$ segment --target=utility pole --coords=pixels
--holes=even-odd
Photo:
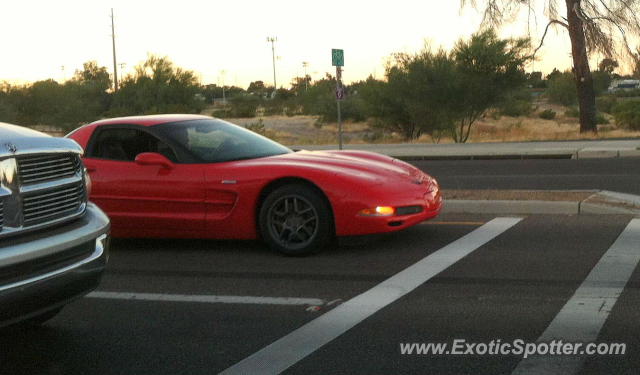
[[[112,40],[113,61],[114,79],[114,91],[117,92],[118,90],[118,83],[117,64],[116,55],[115,38],[114,17],[113,12],[113,8],[111,8],[111,18]]]
[[[305,89],[305,93],[308,89],[308,85],[307,72],[307,68],[309,63],[303,60],[302,65],[304,69],[304,73]]]
[[[275,58],[275,42],[277,41],[277,37],[267,37],[267,42],[270,42],[272,47],[272,53],[273,71],[274,91],[273,95],[275,98],[275,93],[277,89],[276,77]]]
[[[225,79],[224,79],[226,72],[225,70],[221,70],[220,72],[221,82],[222,91],[223,107],[227,108],[226,107],[226,103],[225,88]]]

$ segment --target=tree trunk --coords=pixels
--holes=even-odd
[[[584,32],[583,22],[576,12],[580,5],[580,0],[566,0],[567,12],[568,29],[572,47],[573,64],[576,83],[580,114],[580,133],[591,132],[597,132],[596,121],[596,117],[595,94],[593,86],[593,81],[589,65]]]

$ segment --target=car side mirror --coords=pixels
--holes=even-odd
[[[169,169],[173,169],[174,165],[169,159],[162,155],[158,153],[150,152],[144,152],[146,153],[141,153],[136,156],[135,160],[136,164],[144,166],[160,166]]]

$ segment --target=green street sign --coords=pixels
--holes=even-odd
[[[332,49],[332,65],[335,66],[344,66],[344,51],[341,49]]]

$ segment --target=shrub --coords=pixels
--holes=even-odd
[[[246,125],[245,126],[246,129],[259,134],[264,135],[266,134],[266,129],[264,124],[263,119],[260,118],[257,122],[250,123]]]
[[[580,114],[579,109],[575,107],[572,107],[565,111],[565,116],[569,117],[578,118],[579,118]]]
[[[572,73],[566,72],[556,76],[549,81],[546,93],[551,103],[559,104],[568,106],[577,104],[577,91],[574,77]]]
[[[514,96],[507,99],[502,105],[500,109],[500,114],[506,116],[513,117],[524,116],[530,114],[532,110],[531,100],[530,98],[526,99],[521,97]]]
[[[615,105],[613,109],[613,114],[616,124],[623,127],[633,130],[640,130],[640,101],[625,101]]]
[[[212,116],[218,118],[228,118],[232,117],[231,110],[229,109],[217,109],[212,112]]]
[[[599,125],[605,125],[609,124],[609,120],[601,113],[597,112],[599,113],[596,113],[596,124]]]
[[[231,98],[231,116],[236,117],[245,117],[252,118],[256,116],[256,111],[260,104],[261,100],[258,96],[250,95],[239,95]]]
[[[611,114],[613,108],[618,101],[616,96],[608,95],[604,96],[601,96],[596,98],[596,107],[598,111]]]
[[[632,90],[620,90],[615,92],[614,95],[617,97],[640,97],[640,89],[634,89]]]
[[[575,107],[572,107],[565,111],[565,115],[566,117],[579,118],[580,114],[579,109]],[[596,124],[609,124],[609,120],[600,112],[596,112]]]
[[[543,119],[550,120],[554,119],[556,115],[556,112],[550,109],[547,109],[539,113],[539,117]]]

